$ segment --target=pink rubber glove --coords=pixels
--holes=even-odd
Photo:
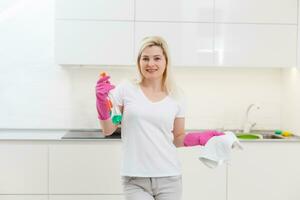
[[[104,76],[99,79],[96,86],[96,103],[98,114],[98,119],[102,120],[106,120],[110,118],[110,111],[108,105],[108,94],[110,90],[111,90],[116,87],[110,83],[109,80],[110,77],[108,76]]]
[[[215,136],[225,135],[224,134],[224,133],[213,130],[206,130],[208,131],[198,132],[191,132],[187,133],[184,139],[184,146],[193,146],[200,145],[204,146],[207,142],[210,139]]]

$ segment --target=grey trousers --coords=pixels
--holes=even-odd
[[[132,177],[124,176],[122,178],[125,197],[126,200],[180,200],[182,193],[182,183],[181,176],[156,177],[150,178],[152,177]]]

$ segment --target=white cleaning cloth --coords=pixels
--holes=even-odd
[[[230,160],[231,151],[233,148],[237,148],[241,150],[244,148],[242,146],[238,139],[233,132],[228,131],[224,131],[225,135],[212,137],[201,150],[199,159],[208,167],[210,168],[214,168]]]

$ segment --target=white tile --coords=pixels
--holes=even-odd
[[[294,25],[270,25],[248,24],[218,24],[216,27],[216,32],[215,49],[216,55],[215,59],[216,65],[225,66],[237,66],[260,67],[291,67],[296,65],[297,31],[297,27]]]
[[[194,66],[205,65],[205,66],[213,64],[213,25],[206,23],[168,23],[140,22],[136,22],[136,28],[135,43],[136,45],[135,50],[138,51],[139,43],[145,36],[153,35],[157,35],[162,36],[166,40],[169,45],[171,56],[172,62],[174,66]]]
[[[216,21],[221,22],[228,22],[251,23],[288,23],[297,24],[297,0],[241,0],[215,0],[215,9]]]
[[[206,22],[213,22],[213,0],[166,0],[162,1],[158,0],[154,0],[150,1],[146,0],[136,0],[136,20],[159,21],[183,21]]]

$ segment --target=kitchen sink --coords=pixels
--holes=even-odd
[[[288,138],[281,135],[274,134],[273,132],[267,132],[269,133],[261,132],[246,133],[238,132],[237,131],[236,135],[239,139],[246,140],[254,140],[271,139],[288,139]],[[296,137],[294,136],[293,136],[294,138]]]
[[[284,136],[273,134],[262,134],[263,139],[286,139]]]

